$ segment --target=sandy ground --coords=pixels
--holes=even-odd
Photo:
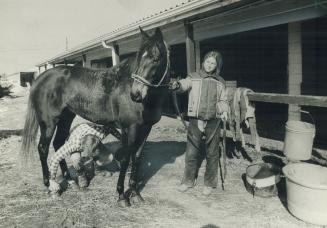
[[[182,176],[184,165],[184,154],[186,134],[182,125],[178,120],[163,117],[161,121],[154,126],[145,148],[142,166],[141,179],[144,186],[141,193],[145,200],[145,203],[127,208],[121,208],[117,206],[116,184],[118,177],[118,172],[112,173],[106,170],[98,170],[87,191],[81,191],[75,187],[69,187],[59,199],[50,198],[42,184],[40,163],[36,161],[30,164],[22,160],[20,153],[21,136],[12,135],[0,140],[0,227],[318,227],[299,220],[289,213],[286,206],[285,192],[281,190],[279,196],[267,198],[254,197],[246,191],[242,178],[247,166],[253,164],[243,157],[239,159],[235,158],[227,158],[228,173],[224,192],[220,186],[208,197],[202,196],[203,177],[205,162],[202,164],[197,185],[187,193],[181,193],[176,190]],[[26,108],[27,92],[22,91],[19,98],[12,99],[6,98],[0,100],[0,130],[22,129]],[[280,143],[266,142],[262,157],[257,155],[248,144],[246,150],[253,163],[264,160],[277,161],[283,161]],[[106,142],[109,149],[117,147],[117,143],[113,138],[107,137]],[[232,149],[230,140],[227,149]],[[49,155],[53,154],[52,148]]]

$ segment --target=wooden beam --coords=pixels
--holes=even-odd
[[[196,64],[196,70],[200,70],[201,66],[201,58],[200,53],[201,55],[200,50],[200,43],[199,41],[195,41],[195,48]]]
[[[191,24],[185,23],[186,44],[186,54],[187,68],[187,72],[188,74],[195,71],[196,69],[196,65],[195,46],[195,42],[193,38],[193,27]]]
[[[327,107],[327,96],[320,96],[300,95],[279,94],[269,93],[249,93],[248,96],[249,100],[252,101],[263,102],[274,103],[293,104],[303,106]]]
[[[302,73],[302,51],[301,28],[301,22],[288,23],[288,93],[294,95],[301,95]],[[301,118],[300,108],[298,105],[294,105],[290,104],[288,110],[288,120],[300,120]]]

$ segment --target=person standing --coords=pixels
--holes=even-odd
[[[213,189],[217,187],[218,181],[218,166],[220,154],[219,148],[220,134],[220,125],[222,119],[227,120],[227,115],[229,107],[228,105],[226,88],[224,79],[219,75],[222,65],[222,57],[220,53],[216,51],[210,51],[205,56],[200,70],[189,74],[186,78],[178,81],[173,81],[170,85],[170,89],[174,90],[178,93],[188,92],[188,111],[189,123],[187,135],[187,144],[185,154],[185,165],[183,178],[178,190],[182,192],[185,192],[194,186],[196,181],[199,161],[203,145],[205,149],[206,167],[204,177],[204,184],[203,195],[210,195]]]

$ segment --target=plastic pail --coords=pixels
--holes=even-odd
[[[284,147],[284,153],[287,158],[292,161],[307,160],[311,158],[313,143],[314,138],[315,134],[315,126],[309,123],[300,121],[288,121],[285,128],[286,130],[285,134]]]

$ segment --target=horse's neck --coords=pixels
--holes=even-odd
[[[123,60],[123,61],[116,65],[111,68],[112,70],[117,72],[120,76],[121,77],[126,78],[130,78],[131,75],[135,68],[136,63],[135,62],[135,58],[131,58],[133,57]]]

